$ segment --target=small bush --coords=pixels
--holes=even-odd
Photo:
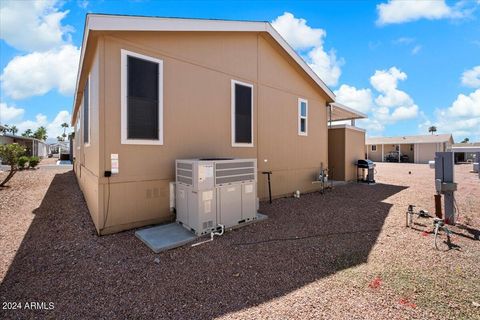
[[[18,167],[20,170],[25,168],[25,166],[30,160],[30,158],[26,156],[21,156],[20,158],[19,156],[17,163]]]
[[[36,167],[39,163],[40,162],[40,158],[35,156],[31,156],[33,157],[30,157],[29,162],[29,167],[32,168]]]

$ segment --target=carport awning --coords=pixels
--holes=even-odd
[[[336,102],[330,104],[330,109],[329,120],[332,121],[353,120],[358,119],[362,119],[367,118],[367,115],[351,108]]]

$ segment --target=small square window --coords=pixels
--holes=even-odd
[[[377,150],[377,145],[371,145],[371,150],[372,152],[376,152]]]

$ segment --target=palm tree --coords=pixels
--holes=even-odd
[[[436,126],[432,126],[428,128],[428,131],[432,133],[432,136],[436,131],[437,133],[437,128]]]
[[[69,126],[68,123],[65,122],[61,124],[61,126],[63,129],[63,133],[65,136],[66,129],[70,127]]]
[[[16,135],[17,131],[18,133],[18,128],[14,125],[10,127],[10,132],[13,134],[11,135]]]
[[[25,129],[25,132],[21,134],[23,137],[30,137],[34,134],[33,133],[31,129],[27,129],[26,131]]]
[[[5,124],[2,129],[3,134],[4,133],[8,133],[10,129],[9,130],[9,125]]]
[[[464,139],[461,143],[468,143],[469,142],[469,138],[468,137]]]
[[[47,131],[45,127],[41,126],[34,132],[33,137],[40,140],[46,140],[48,136],[47,135]]]

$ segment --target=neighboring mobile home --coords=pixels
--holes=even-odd
[[[451,145],[450,149],[447,151],[451,151],[454,152],[455,156],[454,155],[455,163],[470,162],[477,162],[480,160],[476,159],[476,155],[480,150],[480,142],[476,142],[474,143],[458,143]]]
[[[258,172],[272,171],[272,192],[275,197],[293,193],[296,189],[302,192],[315,191],[319,184],[312,184],[321,167],[339,166],[344,168],[344,163],[330,164],[328,154],[328,121],[362,118],[363,114],[338,106],[332,109],[330,105],[334,100],[334,94],[273,28],[268,22],[252,22],[99,15],[89,14],[86,19],[72,120],[75,130],[74,153],[74,169],[98,233],[103,234],[171,220],[173,215],[170,209],[171,183],[174,179],[174,159],[213,157],[254,158],[258,159]],[[266,178],[259,173],[258,194],[261,199],[268,196]],[[354,146],[342,146],[342,150],[356,148],[363,159],[364,131],[361,144]],[[354,160],[349,154],[349,164],[353,165]]]
[[[396,161],[401,162],[403,155],[404,162],[417,163],[428,163],[428,161],[433,160],[436,152],[449,150],[451,146],[454,142],[451,134],[439,134],[437,135],[423,135],[409,136],[387,137],[377,137],[367,138],[365,150],[366,157],[376,162],[384,162],[389,155],[396,157]],[[399,153],[401,157],[397,157]]]
[[[49,146],[46,142],[38,139],[33,138],[7,134],[0,134],[0,144],[6,144],[17,143],[25,147],[27,156],[38,156],[39,158],[43,158],[47,157],[50,151]]]

